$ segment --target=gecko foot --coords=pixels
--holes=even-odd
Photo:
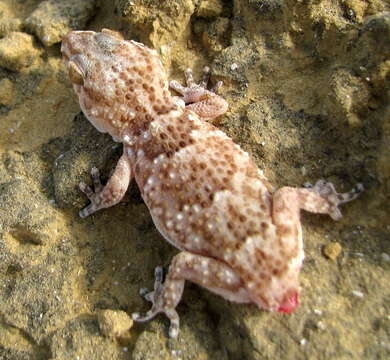
[[[335,220],[339,220],[342,216],[341,212],[338,207],[338,206],[342,204],[353,200],[359,196],[364,189],[363,184],[359,183],[353,188],[349,192],[343,193],[338,193],[335,188],[333,184],[322,179],[318,180],[314,186],[308,183],[303,186],[318,194],[323,198],[327,200],[330,205],[329,215]]]
[[[215,95],[220,87],[224,84],[222,81],[217,82],[217,83],[212,89],[208,90],[207,87],[209,81],[210,75],[210,68],[206,66],[203,70],[203,74],[202,79],[199,83],[195,83],[193,78],[193,74],[191,69],[187,69],[185,72],[186,86],[181,85],[178,81],[170,81],[170,87],[177,92],[182,95],[182,99],[186,104],[191,103],[199,102],[204,98],[208,96]]]
[[[187,69],[185,73],[186,83],[186,87],[175,81],[170,81],[170,87],[181,95],[178,101],[178,104],[184,102],[186,109],[194,112],[203,120],[208,121],[216,118],[225,113],[228,108],[228,103],[221,96],[217,95],[218,89],[222,86],[223,82],[219,81],[212,89],[208,90],[207,85],[209,81],[210,73],[210,68],[206,66],[203,70],[203,75],[202,80],[198,83],[194,82],[192,71],[191,69]]]
[[[163,272],[162,267],[156,267],[155,271],[155,275],[154,290],[149,293],[147,289],[143,288],[140,291],[140,295],[144,297],[148,301],[152,303],[152,307],[146,314],[142,315],[137,312],[132,314],[133,320],[139,322],[145,322],[153,318],[159,313],[164,312],[171,322],[169,330],[169,336],[172,338],[177,338],[179,331],[179,317],[175,309],[170,304],[165,301],[164,292],[164,286],[162,282],[163,276]]]
[[[83,218],[87,217],[100,208],[102,198],[98,195],[103,191],[103,185],[101,184],[99,171],[96,167],[92,167],[91,171],[91,175],[93,182],[94,186],[94,190],[89,186],[83,182],[80,182],[79,187],[82,192],[86,195],[91,202],[91,204],[87,206],[79,212],[80,217]]]

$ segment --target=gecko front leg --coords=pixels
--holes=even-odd
[[[184,251],[174,257],[170,266],[164,283],[162,283],[162,268],[158,266],[155,270],[155,278],[154,291],[147,293],[143,291],[142,295],[153,304],[151,309],[143,316],[138,313],[133,313],[133,320],[140,322],[144,322],[150,320],[159,313],[163,312],[170,320],[169,337],[176,338],[179,332],[179,317],[175,309],[181,298],[184,287],[185,280],[189,280],[202,286],[213,292],[223,296],[231,301],[243,303],[250,302],[248,294],[239,276],[227,265],[217,260],[188,252]]]
[[[210,90],[207,89],[207,85],[210,77],[210,69],[206,66],[203,71],[203,76],[202,81],[198,84],[194,82],[191,68],[185,71],[186,85],[185,87],[176,81],[170,81],[170,87],[183,96],[182,99],[186,105],[186,109],[191,110],[197,114],[202,119],[207,121],[223,115],[228,110],[228,103],[220,96],[216,94],[218,90],[224,82],[220,81]]]
[[[101,183],[98,169],[94,167],[90,170],[94,185],[94,192],[89,186],[82,182],[79,185],[80,189],[88,198],[91,202],[90,204],[79,212],[80,217],[84,218],[90,215],[100,209],[110,207],[121,201],[133,176],[126,149],[124,147],[124,151],[116,166],[114,172],[104,187]]]

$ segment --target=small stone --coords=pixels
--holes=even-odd
[[[19,32],[11,32],[5,37],[0,40],[0,66],[4,67],[12,71],[18,71],[24,67],[30,66],[34,61],[40,54],[40,50],[34,46],[34,40],[33,36],[25,33]]]
[[[364,297],[364,295],[361,291],[357,290],[353,290],[352,293],[355,297],[362,298]]]
[[[329,259],[333,260],[334,261],[340,254],[342,250],[342,246],[337,242],[333,242],[328,244],[323,247],[323,255]]]
[[[100,329],[103,334],[108,337],[115,338],[119,337],[123,337],[128,330],[132,328],[133,324],[133,321],[126,312],[118,310],[100,310],[98,313],[98,320]]]
[[[307,343],[308,342],[306,338],[302,338],[300,341],[301,346],[305,346]]]
[[[321,316],[323,314],[322,310],[318,309],[314,309],[313,311],[316,315]]]
[[[14,100],[15,98],[15,88],[13,83],[7,78],[3,78],[5,79],[0,80],[0,103],[1,105],[10,106]]]
[[[80,30],[84,28],[88,20],[94,15],[95,6],[96,0],[80,0],[76,1],[72,0],[64,0],[60,1],[54,0],[47,0],[40,3],[38,6],[25,21],[26,26],[31,32],[35,33],[45,46],[50,46],[61,41],[63,36],[72,30]]]
[[[239,67],[237,63],[233,63],[232,65],[231,63],[230,69],[233,71],[237,69]]]
[[[316,325],[316,327],[320,330],[325,330],[326,328],[325,324],[321,321],[318,321]]]

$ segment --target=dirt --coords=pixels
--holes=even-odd
[[[51,1],[3,0],[0,4],[0,360],[39,359],[249,359],[386,359],[390,358],[390,130],[390,4],[384,0],[191,0],[153,1],[149,0],[83,1],[65,0],[59,8]],[[222,94],[230,104],[229,112],[216,121],[216,125],[249,152],[275,186],[297,186],[323,178],[333,182],[339,190],[347,190],[360,181],[367,189],[359,199],[342,207],[344,218],[337,223],[325,216],[302,214],[306,257],[301,276],[302,294],[300,308],[290,316],[264,312],[251,305],[232,304],[193,284],[187,283],[183,299],[178,308],[182,324],[179,339],[171,340],[167,337],[168,321],[162,315],[145,324],[132,324],[126,315],[149,307],[137,292],[142,287],[152,287],[154,266],[163,265],[166,270],[176,250],[166,243],[156,229],[135,185],[131,187],[122,203],[81,220],[77,212],[88,202],[78,188],[79,181],[90,182],[89,170],[97,165],[106,181],[120,155],[121,146],[95,130],[81,113],[60,54],[60,38],[71,29],[99,30],[104,27],[121,31],[126,38],[143,42],[159,51],[170,78],[183,81],[183,70],[191,66],[197,76],[206,64],[212,67],[212,82],[223,80]],[[323,248],[336,242],[342,251],[332,260],[324,256]]]

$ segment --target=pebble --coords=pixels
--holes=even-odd
[[[352,293],[355,297],[362,298],[364,297],[364,295],[361,291],[357,290],[353,290]]]
[[[111,310],[100,310],[98,313],[98,320],[100,329],[103,334],[108,337],[113,338],[122,337],[126,335],[126,332],[131,329],[133,325],[133,321],[126,312],[118,310]]]
[[[335,261],[336,259],[340,254],[342,250],[342,246],[337,242],[331,242],[323,247],[323,255],[329,259]]]

